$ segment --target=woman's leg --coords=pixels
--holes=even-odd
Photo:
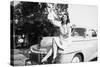
[[[56,58],[57,54],[57,46],[55,41],[53,37],[52,43],[52,47],[51,48],[48,52],[46,56],[42,59],[42,62],[47,61],[47,60],[53,53],[53,60]]]
[[[52,54],[52,47],[47,54],[41,61],[42,62],[48,61],[47,60]]]
[[[56,41],[54,39],[54,37],[52,42],[53,42],[52,48],[54,49],[52,49],[53,55],[53,59],[54,61],[57,56],[57,50],[58,50]]]
[[[63,43],[62,39],[59,37],[55,38],[54,39],[55,45],[61,49],[64,50]]]

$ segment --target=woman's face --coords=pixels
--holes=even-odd
[[[63,18],[64,23],[66,23],[67,17],[68,16],[64,15]]]
[[[64,16],[64,20],[67,20],[67,16],[65,14]]]

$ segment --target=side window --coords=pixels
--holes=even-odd
[[[94,29],[89,29],[89,31],[88,29],[86,33],[88,37],[97,37],[97,33]]]
[[[76,36],[85,37],[85,33],[86,29],[84,28],[73,28],[71,32],[72,32],[71,36]]]
[[[72,28],[71,32],[71,36],[79,36],[79,34],[76,30],[75,28]]]

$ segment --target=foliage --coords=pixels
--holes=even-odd
[[[20,34],[24,33],[22,34],[27,34],[32,41],[37,40],[38,40],[39,37],[44,36],[51,36],[60,34],[58,32],[57,26],[56,28],[47,17],[48,16],[48,12],[47,7],[48,7],[47,3],[32,2],[28,2],[20,1],[16,6],[12,5],[15,4],[12,2],[13,4],[11,4],[11,24],[14,25],[15,29],[14,28],[15,34],[16,35]],[[59,12],[59,13],[63,11],[67,12],[68,5],[66,4],[57,4],[56,9],[55,8],[56,12]],[[59,10],[60,8],[60,11]],[[16,21],[17,20],[19,21]],[[34,38],[31,38],[32,37]]]

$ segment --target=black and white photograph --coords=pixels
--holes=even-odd
[[[93,62],[98,60],[98,7],[94,5],[69,4],[61,3],[40,2],[22,1],[11,1],[10,4],[10,46],[11,57],[10,58],[10,64],[13,66],[21,66],[36,65],[55,64],[63,64],[72,63],[89,62]]]

